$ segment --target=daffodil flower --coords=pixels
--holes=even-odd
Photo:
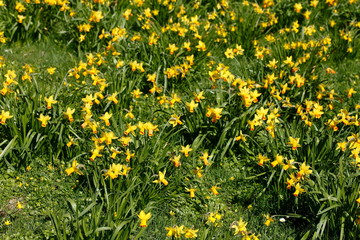
[[[166,170],[163,172],[159,171],[158,175],[159,177],[158,179],[153,181],[153,183],[161,183],[165,185],[163,186],[167,186],[168,184],[168,182],[165,178],[165,176]]]
[[[48,123],[48,121],[52,118],[49,116],[45,116],[42,114],[41,113],[39,118],[36,118],[41,122],[41,126],[44,127],[46,127]]]
[[[151,217],[152,216],[151,213],[145,213],[143,210],[137,215],[140,220],[140,227],[147,227],[147,222]]]

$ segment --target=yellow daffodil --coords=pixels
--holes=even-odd
[[[112,164],[108,170],[104,175],[104,176],[109,177],[112,179],[114,179],[118,177],[121,173],[121,172],[123,169],[123,165],[119,164],[112,163]]]
[[[191,150],[193,149],[189,146],[191,145],[187,145],[185,146],[181,146],[181,148],[180,152],[184,154],[186,158],[187,157],[189,156],[189,152],[193,151]]]
[[[196,229],[186,228],[185,231],[185,235],[184,233],[185,238],[191,239],[192,238],[196,238],[197,236],[197,232],[200,230]]]
[[[41,126],[44,127],[46,127],[48,123],[48,122],[51,118],[51,117],[46,115],[45,117],[43,114],[42,115],[41,113],[39,118],[36,118],[41,122]]]
[[[171,55],[175,53],[174,52],[178,50],[179,48],[175,45],[177,44],[169,44],[168,48],[167,49],[166,47],[167,51],[168,49]]]
[[[284,165],[283,160],[284,162],[284,157],[281,155],[279,155],[277,154],[274,161],[272,163],[271,161],[271,166],[274,167],[278,165]]]
[[[263,155],[262,154],[258,154],[257,158],[258,160],[258,165],[260,166],[264,166],[262,165],[266,162],[271,160],[270,159]]]
[[[99,153],[104,149],[104,146],[99,146],[97,145],[91,152],[92,154],[90,158],[91,161],[94,161],[96,157],[100,157],[103,155]]]
[[[53,96],[48,97],[50,98],[45,97],[44,99],[47,105],[47,109],[51,109],[52,108],[52,104],[54,104],[58,102],[59,101],[54,100]]]
[[[106,126],[110,126],[110,122],[109,120],[112,116],[111,112],[110,115],[107,111],[105,114],[98,118],[104,121]]]
[[[198,93],[194,93],[195,97],[194,99],[196,103],[197,101],[197,103],[202,102],[200,101],[206,98],[203,96],[204,92],[202,91]]]
[[[173,114],[170,119],[169,122],[173,127],[177,126],[178,124],[180,125],[184,123],[180,120],[180,117],[175,114]]]
[[[0,123],[4,125],[5,124],[7,119],[10,119],[14,116],[10,115],[10,112],[8,111],[4,111],[3,109],[0,115]]]
[[[193,113],[195,108],[199,105],[193,101],[195,100],[192,100],[189,104],[187,101],[186,106],[188,108],[189,112]]]
[[[195,198],[195,192],[198,190],[194,188],[187,189],[189,188],[185,188],[186,191],[189,192],[190,196],[190,198]]]
[[[71,167],[65,170],[65,173],[66,171],[67,175],[70,175],[75,172],[76,173],[80,175],[84,174],[79,170],[79,167],[83,167],[83,165],[77,164],[79,163],[75,160],[73,160],[72,165]]]
[[[276,221],[268,214],[264,214],[266,215],[263,215],[266,219],[264,223],[266,226],[270,226],[271,222],[272,222]]]
[[[126,160],[128,162],[129,162],[131,158],[135,156],[135,153],[131,153],[129,149],[127,149],[125,153],[126,157],[125,161]]]
[[[178,156],[174,156],[170,159],[173,163],[175,167],[179,167],[181,164],[180,160],[181,156],[182,155],[176,155]]]
[[[25,208],[24,207],[24,205],[20,202],[18,201],[16,205],[16,208],[21,209]]]
[[[302,188],[301,187],[300,183],[296,183],[295,188],[295,192],[292,194],[296,197],[298,197],[298,195],[306,191]]]
[[[6,220],[4,223],[4,225],[8,226],[12,224],[13,223],[9,220]]]
[[[168,184],[168,182],[165,178],[165,175],[166,171],[162,172],[160,170],[158,174],[159,178],[158,179],[153,181],[153,183],[161,183],[165,186],[169,185]]]
[[[214,195],[218,195],[219,193],[217,190],[222,188],[216,186],[212,186],[210,189],[210,190]]]
[[[180,236],[185,233],[184,228],[184,226],[182,225],[180,226],[168,227],[164,227],[166,228],[164,229],[168,231],[166,235],[166,236],[171,237],[178,238],[182,237]]]
[[[297,176],[299,179],[303,179],[306,176],[311,174],[312,172],[312,170],[310,170],[311,167],[307,165],[306,166],[306,162],[303,162],[300,167],[300,169],[298,173],[297,172]]]
[[[49,67],[51,68],[47,68],[47,72],[51,75],[53,75],[55,73],[56,69],[55,67]]]
[[[151,217],[152,216],[151,213],[146,213],[142,210],[138,215],[138,217],[140,220],[140,227],[147,227],[147,222]]]
[[[70,122],[73,122],[74,121],[73,114],[75,113],[75,109],[73,109],[69,107],[68,107],[66,111],[65,113],[64,111],[64,116],[67,117]]]
[[[202,156],[198,157],[201,159],[199,160],[202,160],[204,165],[210,165],[208,158],[212,156],[209,156],[208,152],[204,152]]]
[[[234,235],[238,235],[239,234],[243,235],[243,236],[247,234],[247,229],[246,227],[247,225],[246,221],[245,223],[241,217],[239,221],[236,221],[232,223],[230,228],[236,229],[235,230]]]

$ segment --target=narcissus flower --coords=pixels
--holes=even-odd
[[[159,171],[158,175],[159,177],[158,179],[153,181],[153,183],[161,183],[165,185],[163,186],[167,186],[168,184],[168,182],[165,178],[165,176],[166,170],[163,172]]]
[[[198,157],[201,158],[199,159],[203,161],[204,165],[210,165],[210,164],[208,160],[209,157],[212,157],[210,156],[209,155],[208,152],[204,152],[202,156]]]
[[[197,51],[206,51],[206,46],[204,42],[200,41],[198,41],[198,45],[195,47],[199,50]]]
[[[184,124],[183,123],[180,119],[180,117],[175,114],[173,114],[169,120],[169,123],[174,127],[178,125]]]
[[[200,230],[196,229],[186,228],[185,231],[185,238],[196,238],[197,236],[197,232]]]
[[[114,179],[118,177],[120,175],[123,168],[123,165],[119,164],[117,164],[113,163],[108,170],[104,175],[104,176],[109,177],[112,179]]]
[[[202,175],[203,170],[202,167],[196,167],[195,171],[194,169],[194,174],[199,178],[203,177],[203,173]]]
[[[51,109],[52,108],[52,104],[54,104],[58,102],[59,101],[54,100],[53,96],[48,97],[50,98],[45,97],[44,100],[45,100],[47,105],[47,109]]]
[[[25,11],[26,10],[25,6],[21,3],[20,2],[16,2],[15,9],[16,10],[20,13]]]
[[[112,103],[117,104],[119,102],[117,98],[116,98],[118,94],[116,91],[115,93],[114,93],[111,95],[107,97],[107,100],[110,102],[114,102]]]
[[[352,97],[353,94],[358,92],[356,91],[352,88],[349,89],[345,91],[348,93],[347,96],[347,97],[351,98],[349,97]]]
[[[266,221],[263,223],[267,226],[270,226],[271,222],[272,222],[276,221],[268,214],[264,214],[266,215],[262,215],[266,218]]]
[[[127,137],[123,136],[118,140],[122,143],[123,146],[128,146],[131,141],[132,143],[132,141],[131,137]]]
[[[104,17],[102,12],[100,11],[93,11],[92,10],[91,15],[89,19],[90,22],[100,22]]]
[[[200,103],[198,102],[202,102],[200,101],[206,98],[203,96],[203,91],[202,91],[198,93],[194,93],[195,97],[194,98],[195,102]]]
[[[294,186],[295,186],[296,183],[300,181],[299,180],[295,175],[296,174],[292,173],[288,176],[291,178],[288,178],[286,182],[287,186],[286,188],[289,189]]]
[[[112,114],[109,114],[107,111],[105,114],[98,118],[104,121],[106,126],[110,126],[110,124],[109,120],[112,116]]]
[[[171,55],[175,53],[173,52],[176,52],[179,48],[175,45],[177,44],[169,44],[169,47],[165,49],[169,50],[169,51]]]
[[[70,175],[75,172],[76,173],[80,175],[84,175],[83,174],[79,169],[79,167],[83,167],[83,165],[79,164],[78,163],[75,159],[74,161],[73,159],[72,166],[64,171],[67,173],[65,174]]]
[[[67,117],[70,122],[73,122],[74,120],[73,115],[75,111],[75,109],[73,109],[69,107],[68,107],[66,111],[65,113],[64,111],[64,116]]]
[[[129,162],[131,158],[135,156],[135,153],[131,153],[129,149],[127,149],[125,153],[126,157],[125,161],[126,160],[128,162]]]
[[[129,123],[128,125],[127,123],[127,128],[124,132],[124,135],[127,135],[131,133],[131,134],[135,136],[135,135],[134,131],[138,128],[137,125],[131,125],[131,123]]]
[[[143,94],[140,90],[141,89],[136,89],[132,91],[131,94],[132,94],[134,98],[140,98],[140,95]]]
[[[294,7],[295,12],[300,13],[302,8],[303,8],[301,4],[302,3],[296,3],[295,2]]]
[[[307,165],[306,166],[306,162],[303,162],[298,173],[297,172],[297,176],[299,179],[303,179],[306,176],[311,174],[312,172],[312,170],[310,170],[311,167]]]
[[[336,144],[338,145],[337,146],[336,150],[339,149],[341,149],[341,151],[345,151],[346,150],[347,142],[340,142]]]
[[[188,108],[189,112],[193,113],[195,108],[199,105],[193,101],[195,100],[192,100],[189,104],[187,101],[186,106]]]
[[[181,156],[182,155],[176,155],[178,156],[174,156],[170,159],[173,163],[175,167],[179,167],[181,164],[180,160]]]
[[[181,146],[181,148],[180,152],[184,154],[186,158],[187,157],[189,156],[189,152],[193,151],[192,150],[192,147],[191,149],[190,145],[186,145],[185,147],[183,146]]]
[[[195,198],[195,192],[198,190],[194,188],[187,189],[189,188],[185,188],[186,191],[190,193],[190,198]]]
[[[151,213],[145,213],[143,210],[137,215],[140,220],[140,227],[145,227],[149,226],[147,224],[147,222],[151,217],[152,216]]]
[[[103,132],[101,139],[100,137],[101,142],[105,142],[106,144],[107,145],[108,145],[112,144],[112,140],[119,138],[115,136],[114,132],[110,131],[111,132]]]
[[[12,224],[13,223],[9,220],[6,220],[4,223],[4,225],[8,226]]]
[[[5,124],[7,119],[9,119],[13,117],[12,114],[11,116],[9,111],[6,111],[2,110],[2,113],[0,115],[0,123],[4,125]]]
[[[239,221],[236,221],[232,223],[230,228],[234,228],[235,230],[234,235],[236,235],[240,234],[244,236],[245,235],[247,235],[247,229],[246,227],[247,225],[246,221],[245,223],[241,217]]]
[[[283,169],[286,171],[290,169],[296,169],[295,165],[294,167],[295,160],[291,159],[289,160],[287,160],[286,164],[283,165]]]
[[[213,108],[209,107],[206,113],[206,114],[207,117],[211,117],[212,118],[212,122],[215,122],[221,118],[221,114],[223,109],[221,108]]]
[[[94,161],[96,157],[100,157],[103,155],[99,153],[104,149],[104,146],[100,146],[96,145],[95,147],[96,148],[91,151],[92,154],[90,158],[91,161]]]
[[[212,186],[210,189],[210,190],[214,195],[218,195],[219,193],[217,190],[222,188],[216,186]]]
[[[331,68],[326,68],[326,73],[329,74],[336,74],[336,71]]]
[[[210,212],[208,216],[207,217],[207,224],[211,223],[212,224],[215,226],[220,226],[221,223],[220,222],[221,218],[222,220],[222,215],[217,212]]]
[[[182,237],[180,236],[185,233],[184,228],[184,226],[182,225],[180,226],[168,227],[164,227],[166,228],[164,229],[168,231],[166,235],[166,236],[171,237],[178,238]]]
[[[51,67],[47,69],[47,72],[51,75],[53,75],[55,73],[56,69],[57,68]]]
[[[41,113],[39,118],[36,118],[41,122],[41,126],[44,127],[46,127],[48,123],[48,121],[52,118],[49,116],[45,116],[42,114]]]
[[[270,159],[265,156],[261,154],[258,154],[257,158],[258,160],[258,164],[259,166],[263,166],[264,162],[266,162],[270,160]]]
[[[110,150],[112,153],[110,157],[110,158],[115,159],[117,154],[119,154],[123,152],[119,150],[118,150],[113,147],[111,147]]]
[[[274,167],[278,165],[284,165],[283,160],[284,162],[284,157],[281,155],[276,155],[275,159],[272,163],[271,161],[271,166]]]
[[[130,110],[126,110],[128,109],[124,110],[128,113],[125,114],[125,118],[127,118],[134,119],[135,117],[133,113],[132,112],[132,107],[130,107]]]
[[[235,137],[235,141],[240,141],[241,140],[245,142],[246,142],[247,138],[246,140],[246,135],[242,133],[242,132],[241,130],[239,136]]]
[[[153,136],[154,132],[155,131],[159,131],[158,127],[157,129],[158,125],[154,125],[150,122],[145,122],[147,123],[143,124],[143,127],[146,131],[147,129],[148,135],[149,136]],[[138,127],[140,128],[139,125]]]
[[[24,207],[24,205],[20,202],[18,201],[16,205],[16,208],[21,209],[25,208]]]
[[[296,197],[298,197],[298,195],[306,191],[302,188],[301,187],[300,183],[296,183],[295,188],[295,192],[292,194]]]
[[[69,136],[69,143],[68,141],[66,145],[68,146],[66,147],[71,147],[73,145],[77,145],[77,144],[71,136]]]

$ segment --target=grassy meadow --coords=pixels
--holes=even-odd
[[[128,0],[0,0],[0,239],[76,239],[136,240],[183,239],[241,239],[245,240],[272,239],[322,239],[347,240],[360,238],[360,0],[239,0]]]

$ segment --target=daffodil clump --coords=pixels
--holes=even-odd
[[[359,54],[360,21],[357,14],[360,10],[358,0],[246,1],[221,0],[217,1],[147,0],[114,1],[106,0],[28,0],[0,1],[0,51],[0,108],[0,157],[4,168],[31,171],[31,165],[43,161],[56,161],[58,173],[74,182],[74,196],[80,187],[90,196],[92,203],[68,201],[71,211],[63,221],[56,221],[57,214],[52,214],[52,224],[57,224],[55,235],[86,238],[121,239],[138,238],[150,228],[160,229],[163,238],[225,238],[259,239],[262,235],[247,229],[257,229],[248,214],[253,214],[246,206],[250,204],[257,211],[265,211],[258,222],[271,230],[277,216],[287,216],[318,223],[295,232],[297,239],[306,234],[314,238],[339,236],[351,239],[359,224],[355,220],[359,214],[357,177],[360,169],[359,110],[359,72],[356,67]],[[16,60],[12,51],[16,44],[49,37],[73,57],[73,62],[51,64],[39,58],[31,63],[22,62],[28,53]],[[177,211],[180,217],[168,222],[163,210]],[[12,221],[6,219],[3,224],[11,228]],[[79,228],[91,223],[93,230]]]

